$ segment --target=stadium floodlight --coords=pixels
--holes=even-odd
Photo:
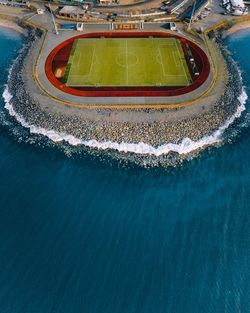
[[[55,30],[56,35],[60,34],[58,32],[58,31],[55,21],[53,13],[49,2],[49,7],[51,15]]]
[[[196,4],[196,0],[194,0],[192,12],[189,23],[188,28],[189,31],[191,27],[191,25],[193,18],[194,13]]]

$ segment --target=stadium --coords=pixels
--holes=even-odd
[[[56,46],[47,57],[45,64],[45,72],[48,79],[53,86],[65,93],[81,97],[169,97],[186,94],[200,87],[206,80],[210,71],[210,65],[206,53],[195,43],[185,37],[165,32],[133,32],[108,32],[88,33],[70,38]]]

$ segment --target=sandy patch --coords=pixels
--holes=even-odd
[[[0,20],[0,27],[4,27],[12,29],[20,33],[25,34],[25,30],[14,22],[9,20],[1,19]]]
[[[226,31],[225,35],[227,36],[239,31],[249,28],[249,33],[250,31],[250,21],[243,21],[245,22],[241,22],[234,25],[229,29]]]

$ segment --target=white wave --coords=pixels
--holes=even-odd
[[[221,142],[223,133],[236,119],[240,117],[242,112],[246,109],[245,104],[248,98],[244,86],[238,99],[240,103],[236,111],[224,124],[211,134],[196,141],[194,141],[189,138],[184,138],[181,143],[177,144],[173,143],[168,143],[155,147],[142,142],[138,143],[114,142],[110,141],[100,142],[96,140],[84,140],[62,132],[58,132],[51,129],[47,129],[30,124],[18,113],[14,109],[13,105],[11,103],[12,96],[9,91],[8,86],[6,85],[3,93],[3,97],[5,102],[5,107],[9,112],[10,115],[14,117],[22,126],[29,129],[31,134],[38,134],[46,136],[54,142],[60,142],[65,141],[74,146],[81,145],[102,150],[113,149],[122,152],[130,152],[138,154],[145,154],[158,156],[167,154],[172,151],[181,154],[187,154],[198,149]]]

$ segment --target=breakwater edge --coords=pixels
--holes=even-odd
[[[137,156],[145,161],[149,158],[152,163],[169,161],[169,156],[173,154],[175,160],[186,158],[211,145],[219,145],[225,143],[232,136],[228,130],[245,109],[245,104],[247,97],[237,65],[232,59],[225,46],[223,39],[217,36],[217,44],[221,51],[227,66],[228,79],[224,93],[216,102],[210,104],[210,109],[197,107],[170,110],[134,109],[125,110],[107,109],[97,110],[89,109],[71,108],[54,103],[53,99],[47,100],[43,104],[36,101],[36,95],[29,92],[29,86],[27,82],[27,69],[31,64],[31,52],[40,40],[41,32],[28,28],[29,35],[25,38],[23,47],[10,69],[7,83],[3,95],[6,108],[12,116],[32,133],[46,136],[55,142],[65,141],[80,148],[82,146],[92,149],[107,150],[116,150],[121,157]]]

